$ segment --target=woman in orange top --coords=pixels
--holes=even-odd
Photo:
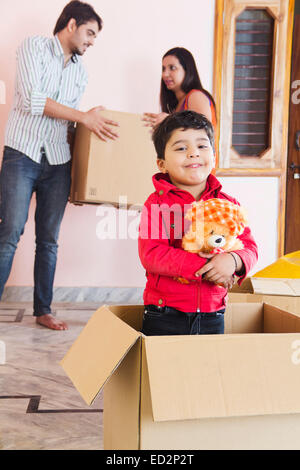
[[[188,109],[205,115],[212,123],[215,129],[216,123],[216,109],[214,100],[210,93],[202,87],[202,86],[193,56],[187,49],[177,47],[169,50],[163,57],[162,64],[162,73],[160,99],[161,113],[144,113],[143,119],[147,125],[153,128],[158,124],[163,121],[168,114],[174,112]]]

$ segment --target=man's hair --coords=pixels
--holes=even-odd
[[[177,129],[204,129],[209,139],[212,148],[214,149],[214,133],[212,124],[204,115],[188,110],[172,113],[159,124],[155,129],[153,133],[153,140],[157,155],[157,158],[164,159],[165,149],[166,145],[170,138],[172,133]]]
[[[99,31],[102,29],[102,20],[100,17],[90,5],[76,0],[73,0],[65,6],[60,16],[57,21],[53,34],[55,35],[64,29],[72,18],[76,20],[76,25],[78,27],[90,21],[95,21],[98,23]]]

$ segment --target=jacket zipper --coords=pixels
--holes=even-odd
[[[201,312],[200,308],[201,296],[200,288],[201,284],[201,280],[197,281],[197,313],[200,313]]]

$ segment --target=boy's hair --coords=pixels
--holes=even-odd
[[[98,14],[95,11],[92,6],[86,3],[80,2],[82,1],[73,0],[66,5],[57,21],[53,34],[55,35],[66,27],[68,23],[72,18],[76,20],[77,27],[90,21],[95,21],[98,23],[99,31],[101,31],[102,27],[102,20]]]
[[[166,145],[170,138],[172,133],[177,129],[204,129],[209,139],[212,148],[214,149],[214,133],[212,123],[203,115],[190,110],[186,110],[171,114],[160,123],[155,129],[152,136],[158,159],[164,159],[165,149]]]

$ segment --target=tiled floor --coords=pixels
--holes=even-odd
[[[103,448],[102,399],[101,394],[90,408],[86,405],[61,367],[59,363],[90,317],[100,305],[83,303],[69,304],[54,304],[53,308],[57,316],[68,323],[69,329],[65,331],[52,331],[36,324],[32,314],[31,304],[21,303],[0,303],[0,340],[6,344],[6,363],[0,366],[0,450],[76,450],[91,450]]]

